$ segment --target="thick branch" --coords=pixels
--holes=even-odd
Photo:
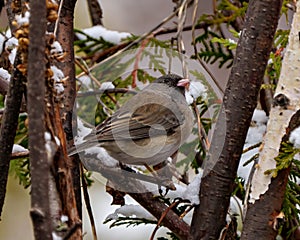
[[[3,78],[0,76],[0,94],[4,96],[7,94],[8,89],[9,85],[8,81]]]
[[[3,115],[1,124],[0,135],[0,171],[0,213],[1,215],[4,202],[6,191],[7,180],[9,167],[10,158],[14,142],[16,131],[18,124],[18,120],[20,108],[24,91],[24,84],[25,80],[26,80],[22,74],[16,67],[21,62],[19,54],[17,54],[13,72],[9,86],[8,94],[6,100],[6,106]]]
[[[33,222],[35,239],[52,239],[52,234],[53,228],[51,222],[49,202],[49,188],[50,168],[45,145],[45,139],[44,135],[45,131],[45,79],[45,51],[46,43],[45,39],[46,27],[46,1],[32,1],[30,4],[31,11],[29,31],[29,39],[30,43],[28,53],[28,90],[27,94],[28,104],[29,132],[30,161],[31,179],[31,217]]]
[[[276,229],[276,218],[281,211],[289,175],[290,171],[289,167],[278,172],[277,177],[272,179],[271,183],[267,192],[257,201],[253,204],[249,204],[245,220],[242,234],[241,239],[245,240],[249,239],[249,240],[261,238],[262,239],[276,239],[278,232],[274,229]],[[283,142],[286,142],[289,138],[291,131],[300,126],[300,112],[298,111],[292,118],[288,127],[288,131],[283,138]]]
[[[97,158],[92,157],[90,158],[82,158],[84,165],[89,169],[99,172],[117,187],[120,191],[125,192],[138,202],[142,206],[154,216],[158,219],[160,219],[163,213],[167,210],[168,206],[161,202],[150,192],[146,188],[141,182],[133,178],[133,175],[138,175],[119,168],[115,168],[107,167],[103,166]],[[184,240],[189,238],[189,233],[190,227],[171,209],[164,218],[161,224],[168,228],[174,233],[181,239]],[[143,177],[138,178],[143,180]],[[145,179],[147,181],[146,177]]]
[[[74,33],[73,25],[74,11],[76,0],[65,0],[62,7],[58,26],[57,39],[60,43],[66,54],[63,62],[57,64],[59,68],[63,71],[64,75],[68,77],[67,85],[64,92],[65,97],[64,108],[59,114],[57,107],[54,109],[55,113],[55,124],[57,133],[62,144],[61,153],[57,162],[57,166],[60,171],[58,177],[58,184],[62,202],[64,214],[69,215],[69,226],[77,226],[74,233],[70,239],[78,239],[82,237],[82,231],[80,223],[80,220],[82,216],[82,211],[80,173],[79,160],[73,157],[70,159],[67,155],[66,148],[71,146],[73,144],[72,139],[73,141],[72,125],[77,123],[72,123],[72,113],[76,95],[76,91],[74,57]],[[67,142],[64,141],[65,138]]]
[[[276,217],[281,210],[290,168],[284,169],[278,173],[276,178],[272,177],[272,174],[266,174],[266,171],[277,168],[277,163],[275,159],[282,150],[282,143],[287,141],[292,130],[300,125],[300,113],[299,94],[298,90],[299,84],[298,80],[299,74],[299,63],[298,59],[300,51],[299,48],[299,39],[298,35],[300,20],[300,5],[298,1],[297,6],[297,11],[294,15],[289,38],[289,42],[282,64],[281,74],[277,85],[268,123],[267,130],[264,143],[260,153],[258,164],[260,168],[256,168],[251,184],[250,202],[248,212],[247,210],[246,219],[242,236],[243,239],[254,239],[258,237],[265,239],[275,239],[277,234],[276,223]],[[283,105],[278,105],[281,99],[284,99]]]
[[[211,146],[205,168],[200,189],[200,200],[201,204],[195,208],[191,229],[192,239],[218,239],[220,232],[227,225],[225,221],[235,177],[247,132],[251,119],[252,115],[257,103],[257,98],[264,74],[265,69],[271,48],[279,17],[282,1],[272,0],[256,1],[250,1],[246,16],[245,25],[239,41],[233,66],[226,89],[220,114],[218,118],[215,133],[213,137]]]

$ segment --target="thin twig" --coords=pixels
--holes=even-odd
[[[27,150],[28,151],[16,152],[11,154],[11,158],[10,158],[11,160],[20,158],[24,158],[29,157],[29,151]]]
[[[179,53],[179,57],[182,65],[182,69],[183,77],[188,78],[188,71],[186,62],[184,56],[185,52],[185,48],[184,43],[182,37],[183,28],[186,18],[187,10],[187,6],[188,0],[184,0],[180,6],[179,8],[178,15],[178,23],[176,36],[177,42],[177,49]]]
[[[84,92],[79,92],[77,93],[77,97],[82,97],[93,96],[98,94],[115,93],[124,93],[133,94],[133,95],[137,94],[137,92],[133,90],[126,88],[116,88],[112,89],[100,89],[92,91]]]
[[[101,84],[96,77],[95,77],[91,74],[89,69],[85,63],[85,62],[84,60],[82,65],[81,63],[76,56],[75,61],[76,65],[82,70],[84,74],[91,78],[91,80],[95,82],[98,86],[99,87],[101,87]]]
[[[196,28],[196,18],[198,6],[198,0],[194,0],[194,7],[192,23],[192,40],[194,51],[195,57],[196,57],[200,64],[209,75],[220,91],[222,93],[224,93],[224,91],[219,83],[207,66],[204,64],[202,60],[199,56],[196,44],[195,30]]]
[[[257,166],[258,160],[258,156],[255,160],[254,158],[254,163],[251,169],[246,186],[245,197],[244,196],[243,209],[243,215],[241,215],[242,217],[242,221],[244,221],[244,219],[245,219],[248,207],[248,201],[250,193],[250,189],[252,180],[255,170]]]
[[[94,218],[90,201],[89,193],[88,192],[86,180],[84,176],[84,171],[83,166],[84,165],[80,164],[80,168],[81,176],[82,186],[84,198],[86,205],[86,207],[90,221],[91,226],[92,230],[93,238],[95,240],[97,240],[97,233],[95,225],[95,221]]]
[[[158,29],[173,18],[178,13],[179,9],[178,7],[175,11],[165,18],[157,25],[154,27],[149,31],[140,36],[139,38],[132,42],[122,49],[118,51],[112,55],[100,62],[102,63],[106,62],[112,59],[133,47],[134,46],[138,44],[142,41],[149,36],[153,34],[155,35],[155,31]],[[91,70],[97,67],[99,65],[95,65],[90,68],[90,70]],[[82,76],[86,73],[82,73],[78,75],[78,77]]]
[[[243,154],[258,147],[262,144],[262,142],[258,142],[260,143],[257,143],[253,145],[252,145],[247,148],[243,150]]]
[[[58,13],[58,18],[56,19],[55,24],[54,30],[53,33],[55,37],[57,33],[57,32],[60,19],[61,12],[64,0],[60,0],[59,3],[59,7],[58,11],[57,15]]]
[[[143,40],[139,49],[136,55],[134,64],[134,68],[132,72],[132,88],[135,88],[136,86],[137,73],[139,68],[138,65],[140,61],[142,53],[144,50],[149,41],[149,38],[148,38],[144,40]]]
[[[201,120],[199,110],[197,106],[195,100],[193,103],[193,109],[197,119],[198,133],[199,138],[202,149],[206,152],[208,150],[210,146],[210,141],[209,143],[208,137],[201,122]]]
[[[169,211],[174,207],[180,203],[180,201],[174,201],[162,214],[159,220],[158,221],[156,226],[149,240],[153,240],[157,231],[159,228],[163,220]]]

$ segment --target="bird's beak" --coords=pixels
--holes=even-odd
[[[185,87],[186,90],[189,90],[190,82],[190,80],[186,78],[187,79],[181,79],[177,84],[177,86],[181,87]]]

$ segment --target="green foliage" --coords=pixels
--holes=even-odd
[[[267,174],[273,174],[271,175],[275,178],[276,176],[277,178],[278,172],[291,166],[292,163],[296,154],[298,154],[300,151],[299,149],[294,148],[292,144],[283,142],[279,154],[275,159],[276,163],[276,168],[274,169],[268,170],[264,173]]]
[[[19,159],[11,160],[10,163],[9,174],[14,176],[24,188],[28,188],[30,186],[31,182],[30,169],[29,158],[21,158]],[[15,140],[15,144],[18,144],[24,147],[24,148],[28,148],[28,130],[26,126],[26,122],[27,116],[25,115],[20,115],[18,124],[18,128],[16,134]]]
[[[170,238],[158,237],[157,240],[171,240],[169,239],[174,240],[180,240],[175,234],[171,232],[169,232],[165,233],[169,236],[170,236]]]
[[[110,228],[118,226],[123,226],[125,225],[126,227],[133,226],[133,227],[136,226],[143,224],[157,224],[157,221],[155,221],[143,218],[129,217],[122,217],[120,216],[116,219],[106,219],[104,222],[104,224],[106,224],[110,222],[112,222],[110,226]]]
[[[10,175],[14,175],[14,177],[18,179],[20,185],[21,184],[24,188],[28,188],[29,187],[31,183],[31,179],[29,165],[29,158],[23,158],[21,159],[11,160],[10,165]]]
[[[279,29],[278,31],[277,29],[274,39],[274,50],[270,54],[268,65],[265,73],[268,77],[270,82],[270,84],[266,85],[267,84],[262,85],[262,88],[270,88],[274,90],[275,90],[276,86],[277,83],[280,76],[282,62],[283,56],[283,52],[286,47],[288,42],[289,30],[283,30]]]
[[[203,60],[208,63],[213,64],[219,61],[219,68],[223,67],[226,62],[227,64],[227,68],[231,67],[233,62],[233,55],[232,51],[228,48],[223,48],[221,43],[217,42],[212,42],[211,39],[221,39],[222,37],[215,32],[217,31],[208,30],[210,29],[205,29],[205,31],[196,38],[195,41],[198,45],[199,44],[203,45],[203,49],[202,46],[199,51],[198,56]]]
[[[296,4],[291,0],[283,0],[281,11],[281,15],[283,15],[284,13],[287,23],[288,21],[288,13],[289,9],[288,4]]]
[[[83,174],[83,176],[88,187],[93,186],[91,185],[95,182],[94,181],[92,178],[92,172],[90,171],[85,171]]]
[[[218,43],[222,44],[222,45],[230,50],[232,50],[236,49],[237,45],[237,42],[235,40],[229,39],[219,38],[215,37],[210,40],[214,43]],[[239,34],[237,32],[232,29],[232,30],[229,31],[233,34],[233,35],[235,38],[239,38]]]
[[[74,45],[79,47],[76,53],[86,52],[88,55],[92,55],[101,50],[107,49],[113,46],[114,44],[111,43],[106,41],[101,37],[98,39],[94,38],[91,36],[78,29],[75,29],[74,32],[79,35],[82,35],[86,38],[83,40],[76,40],[74,43]]]

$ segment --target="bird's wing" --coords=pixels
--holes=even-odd
[[[103,141],[124,140],[128,139],[135,140],[156,136],[163,135],[169,135],[173,133],[176,128],[183,124],[184,118],[183,114],[177,111],[178,109],[173,110],[160,104],[150,103],[152,104],[146,104],[139,107],[132,113],[128,111],[117,114],[117,112],[110,118],[100,125],[95,129],[95,133],[99,141]]]

